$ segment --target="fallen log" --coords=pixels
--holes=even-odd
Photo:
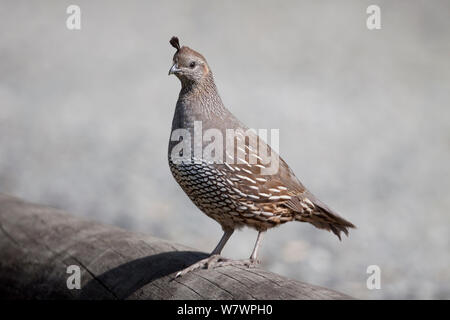
[[[0,299],[352,299],[349,296],[324,288],[289,279],[261,269],[236,266],[229,266],[208,270],[199,270],[175,279],[176,272],[193,263],[207,256],[207,254],[193,250],[185,246],[143,234],[127,231],[119,228],[72,216],[60,210],[45,206],[28,203],[12,196],[0,194]],[[80,271],[80,289],[73,288],[75,272],[78,267]]]

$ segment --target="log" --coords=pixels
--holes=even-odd
[[[205,258],[207,254],[193,250],[185,246],[143,234],[127,231],[123,229],[72,216],[60,210],[46,206],[28,203],[12,196],[0,194],[0,299],[181,299],[352,299],[347,295],[328,289],[285,278],[279,275],[257,268],[248,268],[240,266],[229,266],[212,269],[202,269],[175,279],[176,272],[200,259]],[[72,273],[67,273],[67,266],[78,265],[81,271],[81,289],[68,289],[67,282]]]

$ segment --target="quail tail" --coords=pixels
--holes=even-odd
[[[349,228],[356,228],[356,226],[342,217],[336,212],[308,192],[308,199],[312,205],[311,207],[311,211],[307,211],[303,210],[297,212],[295,216],[295,220],[304,222],[308,222],[320,229],[324,229],[333,232],[341,241],[341,232],[348,236]],[[301,207],[300,204],[295,203],[291,203],[290,207],[296,211]]]

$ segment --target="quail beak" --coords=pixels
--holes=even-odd
[[[180,70],[175,62],[172,67],[170,69],[168,73],[168,75],[175,74],[176,74],[176,73],[181,71],[181,68]]]

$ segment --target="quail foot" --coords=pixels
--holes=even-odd
[[[168,155],[169,167],[175,179],[187,195],[202,212],[219,223],[224,233],[218,244],[209,257],[198,262],[179,272],[177,277],[200,268],[212,268],[227,265],[243,265],[250,266],[257,262],[257,255],[261,242],[263,233],[269,229],[291,221],[308,222],[320,229],[331,231],[340,239],[342,232],[348,236],[348,229],[356,226],[343,218],[318,199],[305,188],[282,158],[253,131],[236,118],[223,104],[218,92],[211,69],[203,55],[185,46],[180,46],[178,37],[172,37],[169,42],[176,50],[169,73],[174,75],[181,81],[181,88],[176,105],[169,142]],[[221,251],[234,231],[245,226],[255,229],[259,233],[250,259],[235,261],[221,257]],[[215,143],[220,140],[228,142],[220,145],[220,150],[209,153],[213,139]],[[214,139],[208,137],[207,132],[213,132]],[[268,163],[266,154],[275,161]]]

